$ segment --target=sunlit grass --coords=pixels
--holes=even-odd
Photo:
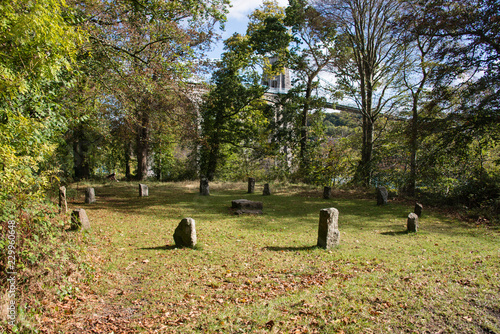
[[[96,186],[97,204],[83,205],[83,186],[70,206],[86,208],[92,226],[90,248],[98,260],[99,274],[90,287],[98,302],[82,303],[77,313],[89,327],[96,318],[102,323],[137,332],[254,332],[349,333],[426,332],[500,332],[500,276],[500,245],[497,232],[475,227],[426,211],[420,221],[420,232],[406,234],[406,218],[413,205],[392,203],[379,208],[374,199],[335,198],[323,200],[319,189],[303,186],[287,187],[272,184],[273,196],[262,196],[261,185],[257,185],[255,194],[246,194],[246,184],[210,184],[210,197],[199,196],[197,183],[149,184],[149,197],[139,199],[137,183],[114,183]],[[340,247],[328,251],[316,248],[319,209],[335,206],[339,211]],[[195,250],[174,248],[173,233],[180,220],[186,217],[195,219],[199,245]],[[263,201],[265,214],[259,216],[233,216],[230,211],[231,200],[241,198]]]

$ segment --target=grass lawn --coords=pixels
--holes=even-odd
[[[71,208],[84,207],[93,227],[85,238],[94,270],[91,282],[75,284],[75,293],[66,294],[60,304],[68,310],[53,323],[43,324],[63,333],[129,333],[402,333],[500,333],[500,235],[498,230],[468,225],[424,208],[418,233],[406,234],[406,218],[413,209],[413,204],[392,202],[383,207],[376,206],[376,200],[340,195],[328,200],[321,198],[321,189],[293,186],[280,188],[271,184],[272,196],[262,196],[262,184],[256,184],[256,194],[246,194],[246,184],[210,184],[210,197],[198,195],[198,183],[149,183],[149,197],[138,198],[138,183],[121,182],[95,186],[97,203],[83,204],[83,186],[79,184],[77,194],[69,204]],[[316,249],[319,210],[333,206],[339,210],[340,246],[332,250]],[[196,249],[178,249],[174,247],[173,234],[178,223],[185,217],[195,218],[198,241]],[[259,216],[235,216],[230,214],[231,200],[241,198],[263,201],[265,214]]]

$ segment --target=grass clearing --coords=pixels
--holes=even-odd
[[[406,234],[406,218],[413,205],[392,202],[387,206],[377,208],[375,200],[344,196],[324,201],[319,190],[307,186],[281,187],[271,185],[272,196],[262,196],[259,184],[255,194],[246,194],[246,184],[210,184],[211,197],[198,196],[198,183],[149,183],[149,197],[139,198],[137,183],[95,184],[97,203],[90,205],[83,204],[83,187],[79,186],[70,208],[84,207],[92,224],[88,245],[96,270],[93,281],[78,287],[81,293],[65,300],[71,307],[70,312],[59,314],[59,321],[53,323],[49,317],[40,320],[41,327],[64,333],[98,332],[179,333],[361,333],[415,332],[422,333],[500,333],[500,243],[498,231],[469,225],[424,209],[419,233]],[[334,207],[339,210],[340,247],[328,251],[315,247],[320,208]],[[186,217],[195,219],[199,246],[195,249],[178,249],[173,246],[173,233],[180,220]],[[232,216],[229,211],[231,200],[241,198],[264,201],[264,216]]]

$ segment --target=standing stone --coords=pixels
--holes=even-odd
[[[415,205],[414,212],[418,217],[421,217],[422,215],[423,205],[417,202]]]
[[[191,218],[183,218],[175,230],[173,237],[176,247],[188,247],[192,248],[196,245],[197,239],[196,235],[195,220]]]
[[[80,230],[78,229],[85,230],[90,229],[90,223],[87,215],[85,211],[86,210],[79,208],[81,209],[77,209],[73,210],[71,217],[71,229],[76,230]]]
[[[268,183],[266,183],[265,185],[264,183],[263,195],[266,196],[271,195],[270,188]]]
[[[339,213],[336,208],[328,208],[320,210],[320,215],[318,231],[318,237],[317,246],[325,249],[329,249],[334,247],[338,245],[340,240],[340,233],[338,229],[338,219]]]
[[[96,202],[95,193],[95,192],[94,188],[86,188],[85,193],[85,203],[87,204],[91,204],[95,202]]]
[[[326,199],[330,199],[331,195],[331,187],[329,187],[325,186],[323,192],[323,198]]]
[[[66,213],[68,210],[67,205],[66,194],[66,190],[65,186],[61,186],[59,189],[59,201],[60,213]]]
[[[200,181],[200,195],[204,196],[208,196],[210,195],[209,188],[209,184],[208,179],[204,178],[201,178]]]
[[[377,205],[386,205],[388,201],[388,193],[386,188],[384,187],[377,187]]]
[[[411,213],[408,215],[407,224],[407,231],[410,232],[417,232],[418,230],[418,218],[417,214],[413,213]]]
[[[248,193],[254,193],[255,183],[255,178],[248,178]]]
[[[142,197],[147,197],[149,196],[148,191],[148,186],[144,184],[139,184],[139,196]]]

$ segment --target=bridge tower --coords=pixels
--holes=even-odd
[[[285,68],[283,72],[279,75],[271,78],[264,76],[262,80],[262,84],[269,87],[269,93],[286,93],[291,87],[291,82],[289,69]],[[277,61],[277,57],[272,57],[268,59],[272,65]]]

